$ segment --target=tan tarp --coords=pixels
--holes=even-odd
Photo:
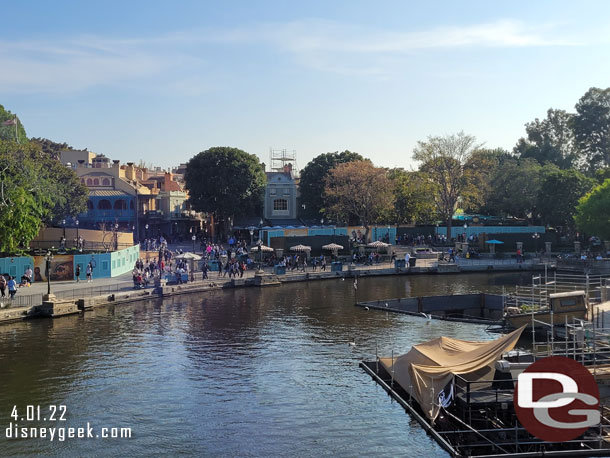
[[[471,381],[476,380],[481,381],[492,380],[495,373],[495,362],[500,358],[502,354],[513,349],[526,325],[514,331],[493,341],[480,342],[459,340],[447,337],[441,337],[415,346],[406,354],[394,358],[393,363],[391,358],[380,358],[380,362],[391,375],[394,366],[393,376],[395,381],[417,400],[425,414],[431,419],[435,419],[439,412],[438,395],[452,380],[455,373]],[[474,384],[471,389],[483,388],[478,384]]]

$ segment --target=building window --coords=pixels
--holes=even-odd
[[[274,211],[287,211],[288,209],[288,201],[285,199],[275,199],[274,202],[273,207]]]
[[[87,184],[88,186],[92,186],[93,184],[93,180],[90,178],[87,179]]]
[[[81,178],[81,182],[82,184],[86,184],[86,180],[83,178]]]
[[[289,188],[285,188],[283,192],[285,194],[283,195],[288,195],[290,194],[290,190]]]
[[[134,203],[132,199],[130,202],[130,209],[133,210],[134,208]]]
[[[88,200],[87,203],[87,209],[89,210],[93,210],[94,208],[94,206],[91,200]]]
[[[110,186],[110,180],[108,178],[104,178],[102,181],[102,185],[105,186]]]
[[[276,190],[275,188],[271,188],[270,190],[270,194],[272,195],[276,195]]]
[[[100,200],[98,204],[98,209],[101,210],[108,210],[113,209],[109,200],[103,199],[104,200]]]
[[[99,179],[95,178],[93,182],[94,186],[98,186],[99,184]]]
[[[127,208],[126,201],[122,199],[121,199],[114,201],[114,210],[126,210]]]

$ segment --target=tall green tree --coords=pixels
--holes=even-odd
[[[590,88],[576,104],[576,114],[573,119],[572,124],[577,145],[584,155],[587,163],[589,172],[592,174],[600,167],[606,167],[610,166],[610,88],[604,89],[594,88]]]
[[[185,175],[185,182],[191,204],[195,210],[214,214],[216,221],[220,223],[225,233],[230,221],[236,214],[245,215],[260,215],[262,208],[266,176],[262,165],[257,156],[236,148],[228,147],[213,147],[194,156],[187,164]]]
[[[0,139],[2,140],[13,141],[24,144],[28,142],[28,140],[24,126],[18,118],[16,114],[11,113],[11,111],[6,109],[0,104]],[[16,124],[10,124],[14,122]],[[7,125],[4,123],[10,123]]]
[[[401,168],[396,168],[388,170],[388,177],[392,183],[392,187],[394,194],[394,211],[391,220],[399,224],[419,223],[422,224],[432,224],[438,220],[435,204],[431,197],[434,191],[433,185],[420,172],[414,171],[406,171]]]
[[[580,199],[594,187],[597,182],[593,179],[588,177],[576,170],[567,170],[552,169],[543,171],[541,180],[537,206],[541,218],[544,223],[565,228],[570,228],[574,226],[574,222],[573,217]]]
[[[350,217],[356,218],[358,222],[365,227],[365,239],[367,241],[370,225],[380,222],[384,222],[384,218],[388,218],[392,211],[394,196],[387,169],[375,167],[369,160],[340,163],[331,170],[325,181],[325,191],[326,207],[325,214],[336,220],[346,220]]]
[[[537,161],[531,158],[524,159],[509,159],[502,162],[500,166],[496,168],[490,178],[491,188],[482,207],[482,213],[507,217],[526,218],[532,219],[536,217],[542,167]]]
[[[331,170],[339,164],[354,161],[359,161],[364,159],[360,154],[352,152],[346,150],[342,152],[327,153],[321,154],[310,161],[303,169],[300,174],[299,188],[301,209],[299,214],[305,218],[318,219],[323,215],[325,202],[324,200],[325,180]]]
[[[522,158],[532,158],[536,160],[542,165],[548,162],[564,169],[575,167],[581,162],[573,133],[572,126],[574,115],[563,110],[548,109],[546,118],[542,120],[537,119],[525,125],[527,137],[519,140],[513,152]]]
[[[605,240],[610,240],[610,179],[607,179],[604,183],[598,186],[579,200],[574,218],[577,228],[589,235],[595,235],[600,237]]]
[[[475,137],[461,133],[439,137],[430,137],[424,142],[420,141],[413,154],[413,159],[421,163],[420,170],[434,186],[434,192],[431,196],[436,206],[438,214],[447,223],[447,237],[451,238],[452,221],[453,215],[457,207],[458,201],[470,185],[465,166],[473,152],[478,148]]]

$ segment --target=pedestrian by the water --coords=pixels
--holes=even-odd
[[[17,284],[14,277],[10,277],[10,278],[7,284],[9,293],[10,299],[13,299],[17,291]]]
[[[5,291],[7,286],[7,281],[4,275],[0,275],[0,297],[4,298],[5,297],[6,297]]]
[[[79,264],[77,264],[75,272],[76,280],[76,282],[79,282],[80,280],[81,269]]]
[[[86,272],[87,283],[88,282],[92,282],[92,276],[93,268],[91,262],[87,265]]]

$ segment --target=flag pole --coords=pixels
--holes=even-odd
[[[15,117],[15,127],[16,137],[16,141],[19,145],[18,130],[18,120],[16,115]]]

